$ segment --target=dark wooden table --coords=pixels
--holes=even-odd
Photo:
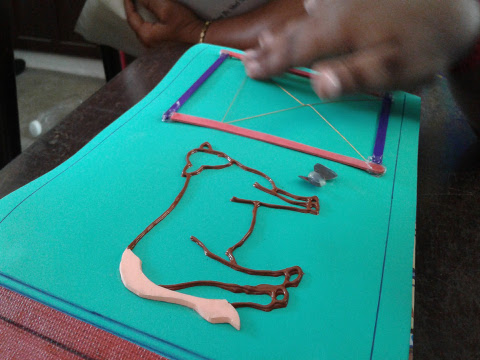
[[[425,90],[423,94],[418,173],[415,324],[414,353],[415,359],[480,359],[480,144],[461,116],[449,95],[445,80],[439,80],[435,86]],[[166,44],[137,60],[73,112],[58,126],[41,138],[0,172],[0,198],[51,170],[74,154],[98,133],[146,95],[163,77],[188,47],[181,44]],[[23,354],[36,354],[35,358],[47,357],[51,354],[74,358],[156,358],[158,357],[134,345],[5,289],[0,289],[0,357],[24,358]]]

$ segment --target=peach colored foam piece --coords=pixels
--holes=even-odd
[[[202,317],[211,323],[230,323],[235,329],[240,330],[240,320],[239,315],[235,308],[226,300],[200,298],[167,289],[155,284],[146,277],[142,270],[142,262],[128,247],[124,252],[120,264],[120,272],[122,281],[126,288],[140,297],[148,299],[172,303],[188,307],[196,311]]]

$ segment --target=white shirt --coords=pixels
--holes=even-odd
[[[252,10],[268,2],[268,0],[213,0],[207,1],[203,0],[178,0],[178,2],[185,5],[191,9],[200,17],[207,20],[215,20],[242,14]]]

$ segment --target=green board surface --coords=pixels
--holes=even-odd
[[[162,115],[218,57],[220,47],[199,45],[190,49],[152,92],[98,135],[74,156],[52,171],[0,200],[0,284],[170,358],[261,359],[406,359],[408,355],[411,306],[411,278],[416,206],[416,178],[420,101],[416,96],[395,92],[388,128],[384,155],[385,175],[378,178],[357,169],[261,142],[209,129],[161,121]],[[141,299],[123,287],[118,269],[121,256],[128,244],[152,221],[167,209],[183,186],[185,180],[180,176],[187,152],[206,141],[233,158],[270,176],[280,188],[297,195],[319,197],[321,206],[319,216],[260,207],[255,230],[244,246],[235,252],[239,264],[252,268],[276,270],[295,265],[301,266],[305,274],[299,286],[291,290],[288,307],[268,312],[245,308],[238,309],[242,325],[240,332],[227,324],[212,325],[191,310],[177,305]],[[243,236],[251,223],[252,205],[229,202],[232,196],[269,202],[276,202],[251,185],[260,178],[234,168],[206,172],[194,177],[179,206],[140,242],[134,251],[142,260],[145,274],[156,283],[168,284],[201,279],[243,284],[281,283],[283,279],[250,276],[236,272],[206,257],[189,236],[194,235],[220,256]],[[243,67],[239,60],[228,59],[181,109],[183,113],[221,120],[235,97],[224,122],[299,105],[281,86],[304,103],[319,103],[307,80],[286,75],[267,83],[246,79]],[[349,156],[358,157],[349,145],[309,108],[304,107],[242,121],[236,124]],[[314,107],[366,157],[372,153],[381,101],[369,95],[357,95]],[[309,173],[317,161],[337,172],[338,178],[321,188],[315,188],[297,177]],[[193,288],[183,292],[202,297],[269,303],[269,297],[234,294],[211,288]],[[194,168],[202,164],[221,164],[222,159],[197,154],[192,157]]]

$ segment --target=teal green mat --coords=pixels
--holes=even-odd
[[[161,116],[218,57],[219,47],[199,45],[190,49],[163,80],[148,96],[113,123],[70,159],[52,171],[0,200],[0,284],[170,358],[267,359],[406,359],[408,355],[411,306],[411,278],[416,206],[416,178],[420,101],[416,96],[395,92],[388,129],[384,157],[387,173],[381,177],[375,177],[360,170],[272,145],[213,130],[182,124],[161,122]],[[127,290],[121,282],[118,267],[123,250],[148,224],[167,209],[184,184],[181,174],[187,152],[205,142],[244,164],[268,174],[279,187],[297,195],[319,197],[321,206],[319,216],[265,208],[259,209],[257,226],[245,245],[235,252],[239,264],[252,268],[276,270],[295,265],[300,265],[306,274],[299,286],[290,290],[290,301],[286,308],[265,312],[247,308],[238,309],[241,321],[240,332],[227,324],[211,325],[192,310],[176,305],[142,299]],[[134,251],[142,260],[145,274],[156,283],[167,284],[196,280],[215,280],[241,284],[280,283],[284,280],[240,274],[206,257],[189,236],[194,235],[220,256],[242,237],[250,225],[252,206],[229,202],[232,196],[273,202],[267,195],[251,186],[259,178],[232,167],[221,171],[207,171],[194,178],[179,206],[140,242]],[[246,80],[241,62],[229,58],[182,108],[183,113],[221,120],[235,97],[235,101],[224,122],[296,106],[297,102],[280,88],[279,84],[304,103],[321,102],[311,90],[307,80],[288,75],[275,79],[275,83]],[[352,157],[360,157],[346,142],[309,108],[299,108],[235,123]],[[357,95],[314,107],[366,157],[372,153],[381,101],[369,95]],[[309,173],[317,161],[337,172],[339,177],[321,188],[315,188],[297,177]],[[212,288],[195,288],[184,291],[196,296],[268,303],[270,298],[235,294]],[[212,160],[197,153],[192,159],[195,167]]]

